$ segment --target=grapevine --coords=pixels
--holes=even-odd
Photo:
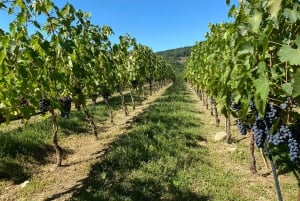
[[[0,112],[1,122],[9,123],[11,119],[16,119],[16,115],[28,119],[38,112],[43,115],[49,112],[53,123],[52,139],[57,155],[57,165],[60,166],[62,162],[62,149],[58,143],[58,133],[57,110],[61,110],[61,117],[69,118],[72,100],[78,110],[82,109],[92,127],[94,134],[97,138],[97,128],[92,116],[87,107],[87,99],[96,94],[101,94],[104,88],[110,92],[103,95],[107,98],[115,92],[115,86],[119,83],[121,92],[131,85],[131,81],[136,80],[139,86],[143,86],[147,75],[156,76],[155,81],[159,82],[167,80],[174,75],[172,67],[162,60],[148,47],[137,44],[134,38],[128,35],[120,37],[120,43],[113,45],[109,38],[113,34],[113,30],[108,26],[95,25],[91,23],[91,15],[81,10],[77,10],[74,6],[68,3],[60,8],[50,0],[34,1],[5,1],[0,4],[1,11],[17,17],[9,25],[9,30],[5,30],[0,27],[0,38],[1,42],[0,57],[1,77],[7,79],[1,79],[0,84],[2,96],[0,98],[1,107]],[[140,60],[140,56],[148,59]]]
[[[231,114],[237,119],[237,125],[242,134],[246,133],[244,125],[249,125],[252,131],[255,144],[258,148],[268,147],[273,154],[272,150],[277,148],[282,152],[286,152],[282,147],[287,148],[290,159],[289,163],[290,167],[299,166],[300,147],[299,132],[295,129],[300,119],[299,107],[300,99],[300,73],[299,68],[300,64],[299,55],[300,42],[299,29],[300,16],[295,14],[300,6],[300,2],[296,0],[284,1],[268,0],[270,1],[258,0],[254,1],[244,0],[237,5],[233,5],[230,9],[228,15],[233,18],[232,22],[209,25],[209,30],[204,41],[198,42],[193,46],[191,55],[185,66],[185,76],[188,82],[208,96],[215,97],[222,109],[221,110],[228,120]],[[230,4],[230,0],[225,2]],[[281,157],[279,153],[277,157]]]

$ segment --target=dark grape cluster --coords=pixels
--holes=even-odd
[[[72,101],[70,97],[68,96],[65,97],[61,99],[60,98],[61,110],[61,116],[64,118],[69,118],[71,109],[71,103]]]
[[[273,137],[277,144],[279,142],[281,134],[281,132],[285,132],[284,127],[281,128],[281,131],[279,131],[279,134],[276,134],[271,136],[270,134],[270,130],[271,130],[274,123],[278,118],[278,112],[276,108],[273,104],[268,103],[266,107],[266,111],[264,117],[259,117],[257,116],[253,125],[252,128],[254,134],[254,138],[255,142],[258,147],[262,147],[264,143],[265,139],[267,139],[269,141],[273,141]],[[249,107],[251,107],[251,101]],[[275,139],[276,137],[276,141]]]
[[[289,153],[290,151],[289,155],[292,161],[300,161],[300,146],[299,141],[296,140],[292,134],[288,140]]]
[[[258,147],[263,147],[263,145],[265,141],[266,137],[269,133],[269,130],[267,126],[266,122],[264,118],[256,117],[255,121],[252,127],[254,138],[255,143],[257,146]]]
[[[51,103],[49,99],[40,99],[39,103],[39,107],[40,113],[41,115],[45,115],[46,112],[49,111],[49,106],[50,108]]]
[[[291,135],[290,129],[285,125],[280,125],[280,127],[278,131],[274,134],[272,135],[268,135],[267,138],[268,142],[273,144],[276,145],[283,144]]]
[[[237,122],[237,126],[239,131],[241,135],[246,135],[248,130],[250,129],[250,126],[246,124],[239,119],[235,122]]]
[[[138,87],[138,81],[137,80],[133,80],[132,79],[131,84],[134,90],[135,89]]]
[[[299,120],[290,128],[291,132],[291,133],[290,137],[288,141],[288,145],[290,153],[289,154],[292,161],[296,162],[300,162],[300,122]]]
[[[257,147],[263,147],[264,143],[267,142],[276,146],[282,144],[287,145],[289,149],[289,155],[291,160],[295,162],[300,162],[300,120],[290,127],[283,123],[284,121],[280,119],[280,115],[281,115],[283,111],[287,111],[289,107],[295,107],[297,106],[289,97],[286,101],[278,106],[272,103],[267,104],[264,116],[258,116],[257,110],[252,99],[249,104],[249,108],[256,116],[253,124],[251,127],[254,137],[254,141]],[[244,122],[239,119],[237,121],[237,125],[240,133],[244,136],[247,132],[247,129],[250,129],[250,126],[246,124],[249,121]],[[231,109],[234,111],[238,111],[241,107],[240,103],[236,104],[232,102],[231,105]]]
[[[286,143],[289,149],[289,155],[292,161],[297,162],[297,161],[300,162],[300,140],[295,137],[296,136],[298,136],[299,132],[299,128],[297,128],[296,130],[295,125],[291,128],[285,125],[280,125],[279,129],[276,133],[272,135],[268,135],[267,138],[268,142],[273,144],[277,146],[278,145]]]
[[[238,103],[231,102],[230,107],[234,112],[236,112],[241,109],[241,105],[242,104]]]
[[[253,100],[250,100],[249,105],[250,110],[253,111],[257,111],[257,109],[256,108]]]
[[[274,122],[274,119],[275,121],[278,117],[277,118],[278,114],[277,110],[273,104],[268,104],[266,108],[265,117],[266,122],[268,127],[271,128]]]
[[[105,98],[107,100],[111,95],[111,94],[109,90],[106,90],[101,93],[101,94],[104,100]]]

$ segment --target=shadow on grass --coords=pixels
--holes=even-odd
[[[209,164],[205,161],[206,149],[196,143],[205,139],[200,136],[198,132],[200,120],[195,118],[191,118],[191,112],[186,111],[181,107],[186,104],[190,104],[187,97],[183,99],[179,96],[185,96],[181,85],[174,85],[177,89],[169,90],[166,95],[177,93],[179,98],[174,97],[170,99],[169,103],[159,100],[147,109],[144,115],[137,117],[133,129],[116,139],[109,147],[101,160],[92,166],[88,177],[81,181],[81,185],[77,185],[67,191],[59,193],[47,199],[48,201],[57,199],[67,193],[73,193],[71,200],[131,200],[135,201],[174,200],[206,201],[212,199],[207,195],[200,195],[188,187],[184,174],[188,173],[188,169],[200,163],[204,163]],[[182,102],[179,104],[174,104],[174,102]]]
[[[72,111],[70,116],[71,117],[66,119],[61,117],[58,120],[58,124],[59,128],[64,135],[68,135],[77,134],[86,133],[90,130],[88,125],[88,121],[87,121],[83,112],[81,111]]]
[[[51,135],[51,125],[50,121],[45,121],[43,122],[39,122],[34,125],[29,125],[25,127],[21,127],[8,133],[0,132],[0,179],[11,180],[16,183],[22,182],[28,178],[31,174],[29,168],[27,168],[27,164],[44,164],[48,162],[46,158],[49,154],[53,154],[55,152],[53,147],[47,143],[47,141]]]
[[[46,118],[39,122],[31,123],[29,122],[26,126],[22,126],[8,132],[0,132],[0,180],[10,180],[16,183],[20,183],[29,178],[33,174],[32,170],[26,166],[32,167],[48,163],[47,156],[54,154],[55,152],[51,142],[52,132],[52,123],[51,118]],[[89,124],[83,111],[78,111],[71,111],[70,118],[66,119],[59,116],[57,120],[59,128],[59,135],[63,135],[65,136],[77,134],[85,134],[91,131]],[[104,102],[100,101],[96,106],[89,105],[88,107],[96,122],[101,122],[108,118],[108,113]],[[121,99],[118,95],[111,98],[111,105],[114,110],[121,108]],[[73,150],[67,150],[63,148],[64,157],[69,154],[73,154]],[[126,94],[125,97],[127,104],[131,102],[130,94]],[[136,98],[137,102],[141,101],[141,99]]]
[[[29,178],[29,176],[24,170],[21,164],[19,164],[15,161],[12,160],[8,158],[1,158],[0,161],[0,179],[10,180],[17,184],[21,183]]]

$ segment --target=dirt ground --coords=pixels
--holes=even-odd
[[[92,134],[72,135],[66,138],[60,139],[60,146],[69,153],[65,156],[61,167],[57,167],[55,164],[55,155],[51,156],[50,161],[53,161],[53,163],[41,166],[38,171],[30,180],[26,181],[19,185],[8,183],[4,186],[0,196],[0,200],[6,201],[25,200],[35,201],[44,200],[54,200],[61,201],[70,198],[74,191],[82,186],[82,181],[88,177],[92,165],[99,160],[114,140],[125,133],[131,126],[137,116],[144,112],[147,107],[164,93],[165,91],[171,84],[150,96],[141,104],[136,106],[135,110],[128,106],[129,115],[125,116],[123,109],[114,112],[114,123],[112,124],[108,118],[108,120],[97,125],[99,138],[97,141]]]

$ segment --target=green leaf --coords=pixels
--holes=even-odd
[[[6,50],[4,49],[0,51],[0,63],[1,65],[6,56]]]
[[[27,19],[27,16],[25,12],[20,12],[17,16],[17,23],[19,26],[25,23]]]
[[[16,27],[15,23],[10,23],[9,25],[9,29],[11,33],[15,33],[16,29]]]
[[[254,51],[253,45],[249,40],[248,42],[244,42],[240,44],[238,48],[238,52],[237,55],[247,54],[255,52]]]
[[[282,89],[287,93],[287,95],[291,96],[293,92],[293,88],[292,83],[286,83],[282,85]]]
[[[64,8],[62,8],[59,12],[62,16],[66,16],[69,15],[70,11],[70,5],[68,4],[66,4]]]
[[[9,7],[7,13],[10,15],[14,13],[14,7],[10,7],[10,9]]]
[[[262,13],[256,10],[255,9],[253,16],[251,16],[251,18],[249,20],[250,25],[251,25],[253,33],[254,32],[258,32],[259,30],[260,25],[262,20]]]
[[[281,62],[288,62],[292,65],[300,65],[300,48],[299,50],[300,44],[300,36],[298,36],[295,41],[297,48],[295,49],[291,47],[288,45],[283,45],[280,49],[278,53],[279,58]]]
[[[47,12],[50,12],[52,9],[53,8],[52,3],[51,1],[46,1],[44,6],[45,6]]]
[[[35,20],[34,19],[33,24],[34,24],[36,28],[41,29],[41,27],[39,23]]]
[[[5,8],[7,8],[5,4],[2,2],[0,2],[0,9]]]
[[[300,96],[300,71],[298,71],[294,74],[293,79],[294,81],[292,86],[293,88],[293,92],[292,94],[294,98]]]
[[[233,17],[236,9],[234,4],[230,9],[228,13],[228,17]]]
[[[277,16],[279,11],[280,11],[281,7],[282,0],[269,0],[268,3],[269,12],[272,18],[276,17]]]
[[[299,5],[294,5],[293,9],[285,8],[283,14],[290,22],[291,23],[296,23],[299,18],[300,20],[300,13],[298,11]]]
[[[27,8],[26,7],[23,1],[24,0],[16,0],[14,3],[15,5],[23,9]]]
[[[266,73],[261,72],[258,79],[254,80],[254,85],[256,90],[255,97],[255,98],[259,104],[258,103],[259,107],[258,110],[260,114],[264,114],[265,110],[265,106],[268,100],[269,93],[270,89],[268,80],[266,75],[264,74]],[[265,64],[266,63],[262,62],[259,64],[259,68],[261,69],[265,68]]]

